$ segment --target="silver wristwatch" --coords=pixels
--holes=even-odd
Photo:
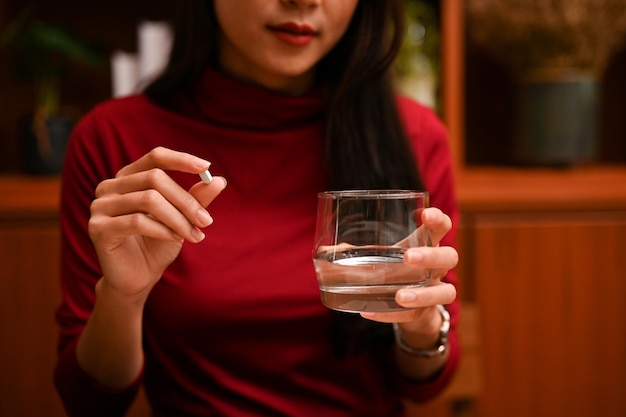
[[[437,355],[442,355],[446,352],[448,345],[448,336],[450,328],[450,315],[443,305],[438,305],[436,306],[442,317],[443,321],[440,331],[438,341],[433,349],[416,349],[409,346],[402,336],[402,331],[397,323],[393,323],[393,327],[395,336],[396,343],[401,350],[411,355],[423,357],[431,357]]]

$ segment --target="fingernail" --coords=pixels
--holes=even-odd
[[[197,218],[198,226],[205,227],[211,224],[213,221],[212,217],[209,214],[205,209],[202,208],[197,211]]]
[[[425,223],[431,220],[432,216],[430,211],[426,209],[425,209],[422,214],[422,219]]]
[[[211,164],[212,163],[203,159],[197,159],[196,163],[194,164],[200,169],[205,170],[209,168]]]
[[[424,256],[422,252],[418,250],[410,250],[406,252],[407,260],[408,262],[413,263],[421,262],[424,258]]]
[[[417,295],[415,292],[408,290],[400,290],[398,294],[398,301],[401,302],[409,302],[417,300]]]
[[[197,242],[204,240],[205,236],[205,235],[202,231],[197,228],[194,227],[191,232],[192,236],[196,241]]]

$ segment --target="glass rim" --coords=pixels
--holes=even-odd
[[[318,198],[321,199],[357,198],[380,199],[420,198],[425,198],[429,197],[429,193],[426,191],[399,189],[361,189],[357,190],[346,190],[326,191],[318,193]]]

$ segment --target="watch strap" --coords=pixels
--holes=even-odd
[[[450,327],[450,315],[443,305],[438,305],[436,306],[442,317],[443,322],[439,333],[439,337],[435,346],[431,349],[416,349],[408,345],[402,334],[402,331],[398,323],[393,323],[393,327],[396,343],[400,349],[404,352],[414,356],[427,357],[431,357],[437,355],[442,355],[446,352],[448,345],[448,338]]]

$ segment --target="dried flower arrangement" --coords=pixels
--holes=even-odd
[[[468,27],[469,34],[476,44],[482,47],[516,72],[537,69],[551,69],[555,70],[573,68],[592,73],[597,76],[601,75],[615,52],[626,45],[626,0],[466,0],[466,9],[469,20]]]

